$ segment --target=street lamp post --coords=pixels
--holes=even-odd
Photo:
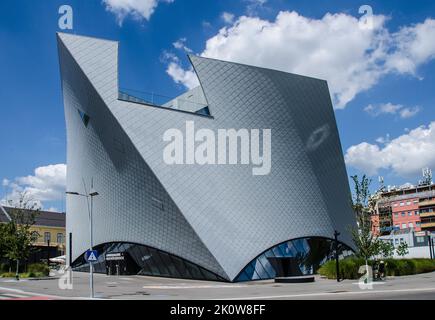
[[[69,258],[69,267],[72,268],[72,253],[71,255],[72,251],[72,234],[70,231],[69,236],[69,253],[70,251]]]
[[[430,254],[430,259],[431,259],[435,258],[433,256],[432,241],[431,232],[429,232],[427,233],[428,243]]]
[[[92,217],[93,211],[93,197],[100,195],[94,190],[92,185],[90,192],[85,194],[83,194],[76,192],[66,192],[66,194],[70,195],[81,196],[86,198],[87,202],[89,217],[89,222],[90,244],[90,251],[94,250],[93,249],[93,224],[92,226],[93,221]],[[90,298],[94,298],[94,291],[93,270],[93,262],[89,260],[90,272]],[[85,190],[86,192],[86,188],[85,186]],[[71,251],[70,254],[71,256]]]
[[[336,274],[337,282],[340,282],[339,263],[338,246],[338,237],[340,234],[336,229],[334,232],[335,254],[336,266]]]
[[[47,264],[49,267],[50,263],[50,240],[48,237],[47,242]]]

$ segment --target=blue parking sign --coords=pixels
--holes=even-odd
[[[85,254],[85,257],[86,261],[91,262],[96,262],[98,259],[98,252],[95,250],[87,250]]]

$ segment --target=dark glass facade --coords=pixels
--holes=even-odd
[[[311,238],[303,238],[287,241],[269,249],[260,255],[248,264],[236,278],[235,282],[258,280],[272,279],[276,277],[276,272],[268,258],[275,258],[288,257],[295,258],[300,270],[297,275],[301,274],[306,275],[314,274],[321,265],[330,259],[333,259],[335,254],[334,245],[334,241],[330,239],[313,237]],[[351,255],[352,251],[345,245],[340,243],[338,248],[340,257]]]
[[[94,265],[94,271],[98,273],[132,275],[140,275],[216,281],[227,281],[227,280],[199,266],[181,258],[151,247],[129,243],[107,243],[93,248],[99,252],[98,260]],[[276,271],[268,258],[280,258],[284,257],[295,258],[299,267],[298,274],[308,275],[314,274],[321,265],[330,259],[334,259],[334,241],[326,238],[313,237],[296,239],[284,242],[269,249],[250,262],[235,279],[234,282],[272,279],[276,277]],[[89,266],[82,254],[73,264],[74,271],[89,271]],[[346,245],[339,243],[339,257],[351,256],[352,252]],[[107,256],[122,254],[122,261],[105,260]]]
[[[119,274],[130,275],[142,275],[202,280],[223,281],[228,281],[221,277],[201,267],[186,260],[151,247],[129,243],[107,243],[93,248],[99,252],[98,260],[94,265],[94,271],[98,273],[115,274],[119,271]],[[89,271],[89,266],[82,254],[73,264],[74,271]],[[114,261],[106,260],[106,255],[116,254],[123,253],[123,260],[118,262]],[[116,268],[111,267],[116,263]]]

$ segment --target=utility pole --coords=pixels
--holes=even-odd
[[[338,237],[340,234],[336,229],[334,232],[335,254],[336,266],[336,274],[337,282],[340,282],[339,262],[338,247]]]

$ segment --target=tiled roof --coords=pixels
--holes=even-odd
[[[44,211],[39,211],[35,218],[35,226],[61,227],[65,227],[66,215],[65,213],[54,212]],[[0,208],[0,222],[8,222],[9,220],[5,213]],[[13,212],[14,208],[2,206],[9,215]],[[30,214],[31,210],[26,210],[26,214]]]

